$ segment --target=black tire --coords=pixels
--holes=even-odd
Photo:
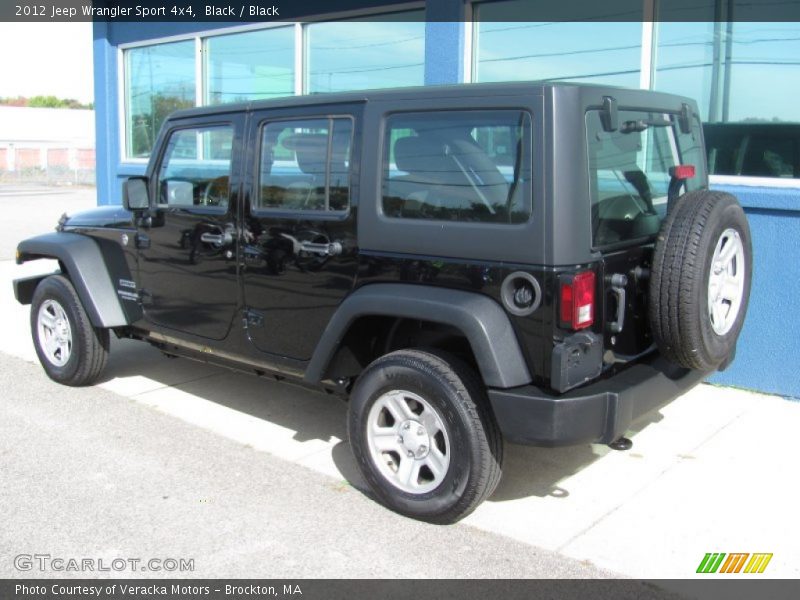
[[[649,294],[649,319],[653,335],[660,352],[670,361],[687,368],[709,371],[716,369],[734,354],[737,340],[743,324],[748,304],[752,273],[752,250],[750,230],[743,210],[734,196],[721,192],[701,190],[687,193],[678,200],[663,224],[658,236],[652,267]],[[742,273],[743,288],[737,312],[733,312],[734,303],[730,303],[727,328],[713,322],[708,309],[715,303],[709,296],[709,281],[712,274],[712,264],[718,244],[723,246],[735,238],[740,243],[744,254],[731,263],[737,274]]]
[[[489,407],[484,387],[473,370],[458,358],[437,350],[399,350],[383,356],[369,365],[356,382],[350,398],[348,429],[350,443],[361,472],[380,502],[392,510],[412,518],[438,524],[454,523],[470,513],[494,491],[500,479],[503,454],[502,437]],[[411,493],[398,488],[384,472],[391,467],[378,465],[371,451],[367,432],[371,411],[376,402],[395,389],[422,398],[437,413],[444,431],[431,438],[433,445],[441,442],[446,434],[449,465],[438,480],[435,474],[429,484],[437,487],[420,493]]]
[[[48,376],[56,382],[71,386],[81,386],[93,384],[99,377],[107,362],[110,338],[108,330],[94,327],[91,323],[71,282],[62,275],[47,277],[38,285],[32,298],[30,320],[33,343],[39,360]],[[44,338],[47,334],[39,330],[39,313],[45,303],[48,303],[46,310],[54,309],[56,305],[62,309],[68,320],[71,343],[71,350],[64,364],[58,364],[49,357]]]

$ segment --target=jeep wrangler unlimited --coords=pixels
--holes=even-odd
[[[109,351],[109,334],[148,341],[164,353],[319,387],[349,399],[348,435],[358,465],[378,500],[397,512],[434,523],[451,523],[465,516],[494,491],[501,474],[504,441],[536,445],[595,443],[627,445],[623,434],[633,420],[677,397],[732,360],[745,316],[751,280],[751,239],[745,215],[734,196],[708,190],[704,143],[695,102],[662,93],[583,85],[515,83],[408,89],[293,98],[178,111],[165,121],[144,177],[131,177],[123,185],[123,204],[62,217],[55,232],[25,240],[18,245],[17,262],[57,258],[61,272],[14,282],[17,301],[31,305],[31,335],[46,375],[66,385],[88,385],[99,378]]]

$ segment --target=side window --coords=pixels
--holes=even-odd
[[[383,214],[396,218],[475,222],[518,223],[527,221],[531,213],[531,119],[527,112],[513,110],[488,111],[445,111],[396,114],[388,117],[384,145],[382,189]]]
[[[229,202],[231,162],[233,142],[233,128],[229,126],[216,126],[175,130],[169,137],[158,175],[159,204],[177,207],[190,207],[195,206],[227,208]]]
[[[299,211],[343,212],[348,209],[350,201],[350,159],[354,124],[350,118],[313,118],[271,122],[263,126],[261,138],[259,208]]]

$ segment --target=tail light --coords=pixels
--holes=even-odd
[[[669,172],[671,177],[673,177],[679,180],[691,179],[695,176],[696,172],[695,166],[690,164],[683,165],[677,165],[670,168]]]
[[[592,325],[594,320],[595,290],[595,274],[591,270],[571,275],[562,275],[560,279],[560,318],[562,326],[576,330],[587,328]]]

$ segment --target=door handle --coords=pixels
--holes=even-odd
[[[215,245],[222,245],[226,243],[231,243],[233,238],[229,233],[222,234],[202,233],[200,237],[201,242],[214,244]]]
[[[611,288],[612,293],[616,296],[617,308],[615,321],[608,324],[608,329],[613,333],[618,333],[622,331],[624,324],[626,297],[626,292],[625,288],[628,281],[627,276],[623,274],[613,274],[607,278],[612,287]]]
[[[141,232],[138,232],[135,237],[135,247],[138,249],[146,249],[150,248],[151,244],[151,240],[150,240],[149,236]]]
[[[343,249],[341,242],[320,243],[308,242],[304,241],[299,243],[300,250],[305,252],[317,254],[323,256],[332,256],[341,254]]]
[[[223,236],[219,234],[203,233],[200,238],[202,242],[206,243],[210,243],[214,244],[221,245],[223,241]]]

